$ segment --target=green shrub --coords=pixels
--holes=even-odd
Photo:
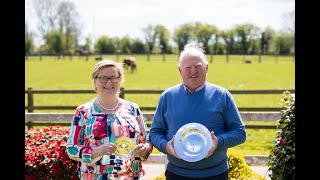
[[[230,180],[240,180],[238,179],[245,180],[266,180],[265,178],[258,174],[252,171],[252,170],[246,162],[245,163],[244,155],[240,150],[232,149],[234,148],[229,148],[228,151],[228,157],[229,173],[228,175]],[[154,180],[165,180],[165,176],[164,174],[160,174],[158,177],[151,179]]]
[[[276,137],[273,143],[274,145],[273,150],[272,148],[271,153],[268,157],[269,161],[268,162],[269,169],[271,172],[270,176],[272,180],[288,180],[295,179],[295,96],[286,91],[283,95],[282,102],[282,109],[280,113],[280,118],[278,123],[278,127],[279,131],[277,132]]]

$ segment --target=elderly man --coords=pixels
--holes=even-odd
[[[228,161],[227,152],[228,148],[244,143],[246,139],[246,134],[245,127],[235,102],[230,92],[224,88],[206,81],[206,75],[208,71],[208,63],[204,54],[204,51],[199,44],[193,43],[188,43],[180,55],[178,67],[183,83],[180,83],[166,90],[161,94],[155,114],[152,123],[150,131],[150,140],[154,147],[167,155],[168,161],[165,174],[167,180],[176,180],[181,179],[185,180],[192,179],[201,179],[228,180]],[[193,162],[187,161],[183,159],[176,153],[174,145],[174,135],[177,133],[178,129],[188,123],[199,123],[205,126],[211,133],[212,143],[205,157],[199,161]]]

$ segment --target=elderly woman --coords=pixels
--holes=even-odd
[[[78,175],[80,179],[139,179],[145,173],[142,169],[142,162],[147,159],[153,148],[148,138],[149,132],[138,105],[132,102],[119,98],[121,84],[124,82],[124,75],[122,65],[110,60],[101,60],[96,65],[92,74],[92,78],[97,96],[88,102],[81,105],[76,108],[71,126],[67,144],[67,152],[71,160],[78,161]]]

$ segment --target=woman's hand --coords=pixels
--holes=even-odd
[[[116,146],[114,144],[107,142],[106,143],[97,147],[93,147],[92,153],[92,157],[95,158],[99,156],[105,155],[109,155],[113,154],[116,150]]]
[[[114,153],[115,152],[117,148],[114,144],[107,142],[106,143],[100,146],[101,147],[104,149],[104,154],[110,155]]]
[[[137,145],[134,149],[134,155],[139,157],[141,156],[145,156],[147,154],[150,149],[150,144],[148,143],[141,143]]]
[[[147,143],[141,143],[139,144],[135,147],[135,148],[133,152],[134,152],[134,156],[139,157],[142,161],[146,161],[149,155],[149,151],[151,150],[152,146],[151,144]]]

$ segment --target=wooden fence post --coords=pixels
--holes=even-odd
[[[30,121],[28,122],[27,123],[27,128],[29,129],[33,128],[33,123],[34,122]]]
[[[261,65],[261,62],[262,56],[260,52],[259,57],[259,62]]]
[[[166,53],[162,53],[162,59],[164,63],[166,59],[165,54]]]
[[[28,95],[28,105],[27,109],[28,107],[28,112],[33,112],[33,105],[34,105],[33,101],[33,97],[32,88],[28,88],[27,97]]]
[[[124,88],[122,86],[120,89],[120,96],[119,94],[120,98],[124,99]]]
[[[150,60],[150,53],[148,51],[147,58],[148,63]]]
[[[226,62],[229,63],[229,55],[227,51],[226,58]]]

